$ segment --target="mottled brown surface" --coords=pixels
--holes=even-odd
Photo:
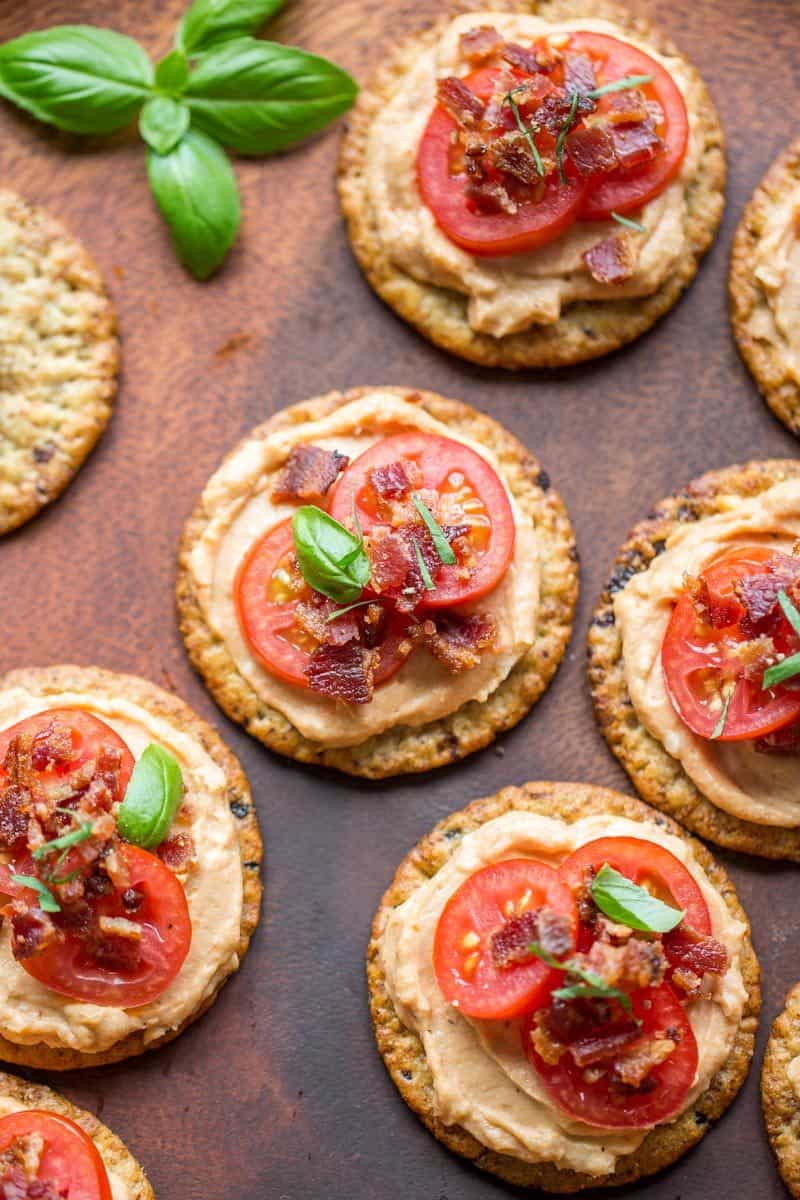
[[[726,130],[730,152],[729,204],[720,236],[688,295],[654,331],[618,356],[555,376],[531,373],[509,378],[447,358],[405,327],[371,293],[349,253],[334,197],[335,135],[274,163],[243,163],[244,239],[223,276],[206,287],[189,281],[174,263],[144,183],[143,158],[132,134],[113,138],[114,150],[53,134],[5,110],[0,113],[1,181],[62,216],[88,247],[110,284],[123,335],[123,382],[112,425],[91,460],[58,504],[0,546],[0,670],[37,661],[95,662],[172,685],[222,732],[248,772],[262,819],[266,851],[266,913],[242,970],[204,1020],[163,1051],[121,1067],[57,1078],[58,1087],[114,1127],[146,1167],[158,1195],[173,1200],[387,1200],[498,1200],[516,1193],[482,1176],[438,1145],[401,1102],[373,1046],[363,976],[363,956],[373,911],[404,853],[446,813],[503,786],[535,778],[571,778],[628,788],[594,723],[585,677],[585,625],[615,554],[630,527],[657,501],[706,469],[754,458],[795,456],[798,443],[767,412],[729,334],[725,292],[730,240],[743,204],[775,155],[796,133],[800,67],[800,4],[794,0],[637,0],[636,10],[655,18],[703,71]],[[221,716],[186,661],[173,613],[174,556],[183,523],[224,451],[278,407],[314,394],[370,382],[426,387],[486,409],[536,451],[568,505],[583,556],[583,595],[573,644],[560,674],[533,714],[495,748],[429,777],[378,785],[361,784],[279,761]],[[759,1111],[757,1071],[753,1071],[740,1098],[712,1135],[670,1171],[625,1196],[781,1200],[785,1194],[769,1151]],[[337,58],[364,79],[375,60],[375,38],[409,30],[438,7],[429,0],[292,0],[275,33]],[[720,854],[753,921],[755,944],[764,968],[765,1006],[760,1046],[797,973],[797,868]],[[58,21],[104,21],[141,36],[154,53],[164,52],[182,0],[0,0],[0,38]]]

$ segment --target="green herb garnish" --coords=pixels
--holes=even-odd
[[[431,536],[435,550],[443,564],[454,565],[457,561],[456,556],[445,535],[443,530],[417,492],[412,492],[412,500]]]
[[[425,562],[419,543],[415,540],[413,543],[415,551],[418,566],[425,590],[435,590],[435,585]]]
[[[522,85],[513,89],[504,96],[501,107],[507,103],[511,108],[519,132],[523,134],[532,153],[538,174],[543,178],[545,174],[542,159],[533,137],[534,133],[538,131],[538,127],[529,127],[523,120],[517,103],[514,98],[515,94],[525,90],[527,85]]]
[[[580,99],[580,95],[576,90],[572,94],[570,110],[559,132],[556,144],[556,157],[560,181],[562,186],[567,184],[563,163],[565,139],[574,123],[575,117]]]
[[[362,536],[354,534],[328,514],[316,506],[308,505],[298,508],[292,519],[295,552],[300,570],[307,583],[316,591],[341,604],[349,604],[359,599],[370,577],[370,563],[365,550]]]
[[[733,689],[730,689],[725,697],[723,705],[719,719],[710,737],[710,740],[716,740],[721,736],[725,729],[729,710],[733,694]]]
[[[630,998],[625,992],[607,985],[599,975],[582,968],[572,960],[559,961],[535,942],[531,942],[528,947],[529,951],[548,965],[580,980],[578,984],[568,985],[554,990],[551,995],[560,999],[569,999],[585,997],[600,997],[617,1000],[629,1014],[632,1010]]]
[[[161,844],[167,836],[183,797],[184,787],[180,766],[172,754],[157,744],[151,743],[146,748],[136,763],[117,816],[118,829],[122,839],[146,849],[152,849]]]
[[[328,615],[325,619],[325,623],[329,623],[351,611],[372,604],[373,600],[364,600],[356,602],[335,610]]]
[[[636,221],[619,214],[612,210],[610,215],[612,219],[624,227],[629,228],[639,233],[644,234],[648,232],[647,227]]]
[[[652,83],[654,77],[650,74],[632,75],[603,85],[587,93],[590,99],[596,99],[606,94],[614,92],[626,90]]]
[[[784,614],[796,633],[800,634],[800,612],[792,602],[784,589],[782,589],[778,592],[777,599],[779,604]]]
[[[766,669],[762,678],[762,689],[766,690],[800,674],[800,653],[797,653]],[[796,633],[800,634],[800,613],[787,594],[784,588],[778,592],[777,600],[786,618]]]
[[[31,854],[34,859],[39,860],[56,851],[66,852],[71,848],[83,842],[92,836],[93,827],[91,822],[83,822],[79,827],[48,842],[35,849]],[[65,855],[61,855],[62,862]]]
[[[684,911],[667,905],[649,892],[606,864],[596,875],[591,886],[592,898],[599,909],[611,920],[635,930],[652,933],[664,933],[678,926],[685,915]]]
[[[56,898],[47,886],[34,876],[13,874],[10,878],[13,882],[36,892],[39,896],[39,906],[43,911],[51,913],[61,911],[61,907]]]

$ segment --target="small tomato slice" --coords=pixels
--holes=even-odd
[[[291,559],[294,546],[291,518],[270,529],[250,550],[239,569],[234,586],[234,597],[239,623],[246,640],[264,667],[273,675],[297,686],[309,688],[309,681],[305,671],[317,643],[295,625],[295,610],[300,600],[308,600],[312,593]],[[380,657],[373,677],[376,685],[387,681],[400,669],[407,657],[398,651],[405,638],[409,621],[390,608],[383,640],[377,648]]]
[[[665,144],[665,149],[645,165],[627,170],[620,168],[591,182],[581,206],[579,220],[607,220],[613,212],[625,214],[636,210],[661,193],[677,174],[686,152],[689,128],[687,110],[681,91],[667,70],[657,61],[635,46],[608,35],[590,32],[576,32],[570,39],[567,50],[589,55],[594,63],[599,86],[633,75],[652,75],[653,81],[639,87],[648,99],[658,103],[663,113],[663,121],[655,128]],[[610,102],[606,95],[598,99],[598,109],[601,114]]]
[[[92,714],[81,709],[67,708],[48,709],[31,716],[0,732],[0,786],[8,779],[2,765],[12,739],[24,733],[33,737],[43,732],[56,720],[70,729],[72,742],[72,754],[68,762],[44,764],[36,773],[37,783],[46,788],[49,783],[61,786],[69,782],[71,776],[96,757],[103,745],[118,749],[122,756],[119,780],[119,792],[116,799],[122,800],[134,766],[133,755],[123,739],[107,724]]]
[[[589,187],[582,179],[570,175],[562,185],[557,174],[550,175],[545,182],[540,198],[519,204],[515,212],[488,213],[479,211],[470,201],[466,191],[469,180],[466,174],[451,172],[451,154],[454,134],[458,127],[453,117],[438,103],[428,122],[419,146],[417,162],[418,185],[424,202],[447,237],[457,245],[477,256],[504,256],[527,252],[554,240],[576,220]],[[482,69],[466,76],[462,82],[484,101],[488,101],[503,73],[495,69]],[[510,109],[508,113],[509,129],[514,124]]]
[[[684,594],[677,600],[662,644],[661,663],[666,689],[678,714],[691,731],[709,740],[720,722],[723,672],[726,678],[736,669],[731,650],[748,640],[738,624],[745,609],[739,605],[739,617],[729,625],[718,629],[701,624],[690,597]],[[740,675],[734,684],[723,727],[715,740],[724,741],[754,740],[794,723],[800,718],[800,681],[792,680],[765,690],[758,680]],[[772,562],[778,566],[784,558],[796,570],[796,561],[764,547],[754,546],[725,557],[712,564],[701,575],[713,593],[723,598],[735,598],[735,585],[746,577],[764,573]],[[770,631],[777,652],[789,654],[796,652],[800,644],[788,621],[780,613]]]
[[[65,1196],[70,1200],[112,1200],[110,1181],[100,1153],[91,1138],[72,1120],[48,1111],[28,1109],[12,1113],[0,1119],[0,1154],[11,1146],[17,1139],[37,1134],[44,1139],[44,1147],[36,1178],[37,1182],[48,1185],[51,1193]],[[0,1191],[4,1182],[3,1167],[0,1165]],[[18,1195],[13,1187],[3,1195]],[[25,1195],[34,1195],[33,1191],[26,1191]]]
[[[127,917],[142,926],[141,962],[135,970],[127,972],[106,967],[88,955],[77,937],[66,933],[63,939],[20,961],[20,966],[51,990],[79,1001],[127,1009],[141,1006],[158,998],[179,973],[191,945],[192,927],[185,893],[177,877],[158,857],[133,845],[125,844],[122,849],[130,874],[130,886],[143,893],[143,901],[133,917],[123,906],[119,892],[92,900],[92,908],[98,916]]]
[[[331,504],[331,514],[345,525],[351,519],[354,497],[360,524],[366,534],[379,523],[378,498],[368,476],[373,469],[403,460],[414,462],[421,471],[423,488],[436,491],[442,496],[456,503],[463,514],[463,522],[469,525],[470,553],[474,561],[466,578],[460,578],[460,564],[442,566],[436,574],[435,590],[424,594],[425,608],[449,607],[476,600],[493,589],[504,575],[513,554],[515,539],[514,515],[504,486],[495,471],[483,457],[464,444],[441,436],[418,432],[404,432],[384,438],[354,460],[338,481]]]
[[[671,1030],[677,1035],[675,1048],[671,1055],[651,1072],[649,1089],[611,1089],[606,1077],[587,1083],[585,1071],[577,1066],[569,1053],[563,1053],[557,1064],[548,1064],[535,1052],[530,1035],[533,1026],[534,1014],[523,1025],[523,1044],[533,1066],[551,1097],[562,1110],[582,1123],[604,1129],[647,1128],[667,1120],[680,1111],[694,1080],[698,1062],[697,1043],[685,1010],[669,983],[658,987],[637,991],[631,998],[633,1013],[640,1022],[642,1036]]]
[[[448,900],[437,923],[433,954],[434,968],[440,989],[446,1000],[467,1016],[485,1019],[504,1019],[519,1015],[548,993],[556,972],[539,959],[500,968],[493,964],[490,947],[491,936],[512,916],[545,907],[571,919],[577,928],[577,912],[571,892],[551,867],[533,860],[513,859],[490,865],[470,876]]]

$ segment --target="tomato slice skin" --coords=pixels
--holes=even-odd
[[[458,246],[476,256],[497,257],[527,252],[553,241],[576,220],[588,192],[588,184],[573,175],[562,186],[557,175],[548,176],[541,201],[520,206],[516,213],[486,214],[472,209],[465,193],[466,176],[451,174],[449,157],[453,132],[458,128],[456,121],[438,104],[434,109],[421,139],[417,160],[417,180],[422,199],[447,237]],[[466,75],[462,82],[484,101],[489,99],[502,72],[495,69],[483,69]]]
[[[351,518],[354,496],[359,520],[366,534],[380,522],[376,511],[374,492],[369,483],[369,471],[402,460],[413,460],[422,472],[424,488],[436,491],[447,490],[452,479],[462,475],[480,503],[488,523],[488,544],[476,554],[479,560],[467,579],[459,579],[459,566],[442,566],[436,575],[434,591],[426,592],[423,603],[425,608],[438,609],[464,604],[480,598],[497,586],[512,559],[515,542],[515,524],[513,512],[505,487],[489,463],[480,455],[464,444],[442,436],[418,432],[406,432],[386,437],[356,458],[347,468],[336,485],[331,504],[331,515],[344,524]]]
[[[709,936],[712,931],[710,914],[700,886],[680,860],[667,849],[653,842],[632,837],[605,837],[586,843],[574,851],[559,865],[558,873],[571,890],[576,891],[585,885],[587,873],[597,872],[606,864],[640,886],[645,886],[661,899],[685,912],[684,920],[698,933]]]
[[[0,732],[0,786],[6,781],[7,777],[2,765],[12,739],[22,734],[35,735],[45,730],[55,719],[71,728],[74,756],[71,762],[37,772],[39,782],[46,785],[50,781],[62,784],[78,769],[95,756],[101,743],[120,750],[122,757],[119,778],[119,793],[116,799],[122,800],[134,766],[134,758],[127,744],[111,727],[91,713],[78,708],[53,708],[33,715]]]
[[[657,61],[635,46],[608,35],[589,32],[576,32],[570,39],[568,50],[589,54],[594,60],[601,59],[604,63],[597,73],[599,85],[632,75],[653,75],[653,82],[640,87],[647,98],[658,102],[664,113],[664,125],[658,129],[666,148],[651,161],[643,166],[629,170],[618,169],[589,185],[578,218],[583,221],[608,220],[613,212],[624,214],[637,210],[661,193],[678,173],[686,153],[689,131],[688,115],[682,93],[668,71]],[[609,101],[601,96],[598,103],[600,113]]]
[[[126,1009],[138,1007],[157,999],[178,974],[190,949],[192,934],[191,920],[183,887],[175,875],[158,857],[131,844],[123,844],[122,851],[129,869],[131,886],[145,894],[134,918],[143,927],[141,964],[133,974],[125,974],[98,964],[83,953],[79,940],[67,932],[63,941],[55,943],[19,962],[27,973],[58,994],[89,1003]],[[122,905],[119,892],[93,899],[92,906],[99,916],[130,917]],[[21,874],[31,873],[22,865]]]
[[[523,1026],[523,1044],[530,1061],[551,1097],[564,1112],[585,1124],[604,1129],[647,1128],[675,1116],[681,1109],[694,1080],[699,1057],[697,1043],[685,1010],[671,986],[665,983],[656,988],[642,989],[631,997],[633,1014],[642,1022],[642,1034],[670,1029],[678,1031],[679,1039],[671,1056],[653,1070],[650,1077],[657,1086],[647,1091],[612,1091],[605,1076],[593,1083],[586,1083],[584,1071],[578,1068],[569,1054],[564,1053],[557,1064],[546,1064],[536,1052],[530,1037],[535,1015],[531,1014]]]
[[[43,1110],[25,1109],[0,1118],[0,1153],[9,1148],[18,1138],[37,1133],[43,1137],[45,1143],[38,1175],[39,1180],[50,1184],[53,1189],[73,1200],[112,1200],[110,1181],[102,1158],[92,1139],[73,1121],[60,1115]],[[4,1171],[0,1166],[0,1185]]]
[[[681,595],[676,603],[662,644],[661,661],[665,687],[676,712],[691,731],[709,740],[719,724],[721,713],[719,702],[713,708],[705,681],[716,675],[730,660],[723,650],[723,640],[741,642],[746,640],[738,621],[721,629],[699,630],[697,614],[688,595]],[[734,686],[722,731],[714,739],[722,742],[753,740],[792,724],[800,718],[800,685],[796,680],[763,691],[758,680],[749,680],[740,675]],[[726,598],[734,597],[734,585],[745,577],[760,574],[771,561],[780,562],[782,555],[763,546],[752,546],[726,556],[705,569],[700,575],[713,591]],[[798,649],[798,638],[781,614],[772,632],[777,651],[792,653]]]
[[[574,931],[577,927],[577,913],[572,895],[553,868],[534,860],[514,859],[492,864],[471,875],[450,897],[440,916],[435,933],[433,954],[434,968],[440,989],[446,1000],[466,1016],[485,1019],[505,1019],[520,1015],[550,991],[554,978],[561,975],[539,960],[498,968],[492,963],[489,944],[491,935],[501,927],[511,913],[520,913],[520,902],[527,896],[527,910],[546,907],[571,919]],[[474,969],[465,966],[472,955],[476,955]]]
[[[298,603],[312,594],[307,586],[303,593],[283,602],[272,602],[268,596],[271,581],[277,569],[294,548],[291,518],[272,528],[250,548],[238,571],[234,586],[234,600],[240,627],[248,644],[264,667],[272,674],[296,686],[310,688],[305,672],[312,652],[290,639]],[[407,657],[399,652],[400,643],[405,639],[408,621],[391,609],[385,637],[378,649],[380,657],[374,676],[375,684],[384,683],[400,670]]]

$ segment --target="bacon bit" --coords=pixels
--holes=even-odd
[[[24,794],[18,787],[10,787],[4,795],[0,795],[0,844],[10,848],[25,837],[28,827],[28,810]]]
[[[538,942],[546,952],[561,959],[573,952],[572,926],[569,918],[547,909],[527,911],[509,918],[490,938],[490,952],[493,964],[499,968],[506,968],[518,963],[533,961],[536,956],[531,953],[529,947],[531,942]]]
[[[701,977],[706,974],[722,975],[727,971],[730,961],[730,957],[726,947],[712,937],[701,934],[685,921],[677,928],[664,935],[663,941],[665,954],[670,965],[684,968]]]
[[[601,283],[619,284],[631,277],[634,271],[635,263],[628,239],[615,235],[611,235],[586,251],[582,256],[593,278]]]
[[[725,638],[723,642],[725,653],[725,662],[721,673],[723,677],[733,680],[743,677],[749,681],[760,683],[766,668],[776,661],[776,650],[772,638],[762,635],[747,641],[738,642]]]
[[[31,765],[35,771],[45,771],[69,763],[73,756],[73,747],[71,734],[67,727],[54,720],[48,727],[40,731],[34,736],[31,748]]]
[[[565,140],[566,150],[571,160],[581,175],[585,176],[614,170],[618,165],[612,137],[606,126],[597,123],[597,125],[581,127],[568,134]]]
[[[413,486],[406,469],[406,465],[401,461],[396,461],[383,466],[374,468],[367,474],[373,488],[378,496],[383,499],[395,499],[405,497]]]
[[[406,540],[401,533],[389,530],[384,527],[377,527],[370,539],[369,554],[371,569],[371,581],[376,591],[381,592],[392,591],[402,588],[414,560]]]
[[[771,618],[778,615],[778,593],[784,589],[793,601],[798,583],[798,573],[792,574],[790,570],[781,570],[747,576],[739,581],[736,586],[736,594],[745,611],[740,621],[741,630],[746,637],[752,637],[764,631]]]
[[[100,916],[91,944],[91,953],[96,962],[107,969],[128,972],[136,970],[141,964],[142,926],[123,917],[114,917]]]
[[[649,119],[653,126],[657,128],[663,124],[665,120],[665,114],[663,109],[658,101],[647,99],[645,105]]]
[[[56,1191],[53,1185],[48,1182],[32,1178],[28,1178],[21,1167],[11,1164],[4,1168],[2,1166],[2,1157],[0,1157],[0,1190],[3,1200],[65,1200],[66,1193],[62,1190]]]
[[[686,993],[690,999],[696,997],[701,993],[702,983],[702,978],[686,968],[680,967],[673,970],[671,977],[671,983]]]
[[[22,960],[30,957],[58,940],[59,934],[49,915],[36,907],[30,907],[24,902],[15,900],[11,904],[11,941],[12,953],[16,959]]]
[[[454,76],[450,76],[437,80],[437,101],[459,125],[465,128],[473,128],[483,116],[485,109],[483,102],[458,78]]]
[[[473,65],[479,65],[500,54],[504,44],[503,39],[497,30],[490,26],[480,26],[460,35],[460,53],[462,58]]]
[[[5,1186],[9,1179],[9,1171],[21,1173],[23,1190],[18,1193],[7,1188],[2,1192],[3,1200],[25,1200],[29,1197],[40,1197],[55,1196],[56,1193],[27,1189],[26,1181],[37,1181],[46,1142],[40,1133],[35,1132],[16,1137],[6,1149],[0,1152],[0,1184]]]
[[[634,124],[647,121],[650,117],[646,100],[644,94],[637,89],[629,89],[624,91],[607,94],[607,107],[603,115],[611,124]]]
[[[438,623],[430,619],[409,628],[409,636],[412,641],[423,646],[452,673],[456,674],[475,667],[480,661],[480,652],[492,645],[497,633],[497,626],[493,615],[475,613],[463,618],[454,614],[439,618]]]
[[[527,138],[520,131],[511,131],[494,140],[489,148],[487,158],[490,166],[529,186],[534,186],[541,183],[541,177]]]
[[[531,116],[533,112],[545,98],[552,95],[556,89],[552,81],[543,75],[539,74],[527,80],[513,89],[514,93],[514,101],[523,116]]]
[[[336,451],[329,451],[313,445],[296,445],[292,449],[283,469],[274,484],[272,494],[273,500],[312,503],[322,501],[329,490],[349,461],[348,457]]]
[[[662,1063],[669,1058],[676,1048],[679,1038],[676,1030],[673,1037],[658,1033],[641,1039],[615,1062],[613,1076],[615,1081],[629,1088],[640,1089],[655,1069]]]
[[[486,179],[474,182],[470,182],[465,189],[465,195],[477,210],[488,214],[513,213],[517,211],[517,206],[512,200],[507,191],[501,184]]]
[[[583,1068],[618,1059],[622,1051],[639,1038],[638,1024],[632,1020],[623,1026],[610,1026],[595,1035],[582,1040],[570,1047],[570,1052],[577,1066]]]
[[[311,689],[321,694],[355,704],[366,704],[372,699],[374,687],[374,673],[377,657],[376,652],[364,649],[356,642],[351,641],[339,646],[322,645],[312,653],[304,672],[309,681]]]
[[[530,75],[534,75],[541,70],[539,58],[535,49],[527,49],[515,43],[505,43],[502,52],[502,58],[513,68]]]
[[[591,102],[590,112],[596,107],[595,102],[585,95],[597,88],[597,81],[593,64],[589,57],[581,54],[571,54],[566,59],[565,68],[564,85],[568,93],[577,92]]]
[[[534,1047],[546,1063],[555,1064],[565,1052],[585,1054],[587,1063],[602,1061],[605,1057],[619,1053],[620,1046],[637,1039],[639,1035],[639,1024],[633,1017],[626,1013],[616,1001],[612,1003],[604,998],[589,998],[579,997],[571,1000],[555,999],[550,1006],[537,1011],[533,1041]]]
[[[357,640],[359,636],[359,629],[356,611],[351,611],[331,621],[327,620],[336,610],[336,605],[328,599],[314,594],[308,602],[300,602],[296,605],[294,613],[294,622],[298,629],[319,643],[327,643],[333,645],[341,645],[349,641]]]
[[[711,591],[706,580],[701,577],[693,577],[686,574],[683,581],[684,587],[699,619],[705,624],[715,629],[724,628],[738,622],[741,607],[734,596],[723,596],[716,592]]]
[[[622,168],[629,169],[650,161],[663,150],[664,144],[650,121],[635,124],[612,126],[612,134],[616,155]]]
[[[635,937],[618,946],[605,941],[596,941],[587,953],[575,956],[579,965],[599,975],[607,986],[629,991],[652,986],[658,986],[663,980],[667,963],[661,941],[648,942]]]
[[[190,835],[178,833],[168,838],[157,847],[156,854],[174,873],[184,873],[196,862],[196,850],[194,842]],[[125,894],[135,889],[128,889]]]

